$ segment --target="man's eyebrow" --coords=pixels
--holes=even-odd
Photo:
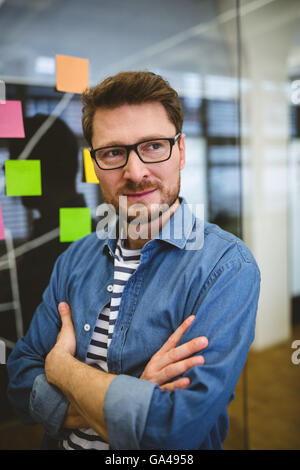
[[[122,142],[116,140],[114,141],[110,141],[107,143],[102,144],[96,148],[108,147],[115,146],[133,145],[133,144],[149,140],[154,140],[164,138],[168,138],[170,137],[159,133],[155,134],[153,134],[140,138],[138,141],[131,144],[125,144]]]

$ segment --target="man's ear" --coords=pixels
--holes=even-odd
[[[185,134],[181,134],[180,137],[179,145],[180,159],[180,170],[182,170],[185,166],[185,146]]]

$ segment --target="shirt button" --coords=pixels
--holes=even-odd
[[[84,329],[87,333],[90,329],[90,325],[89,324],[85,324],[84,327]]]
[[[113,290],[113,285],[108,285],[107,287],[107,291],[110,292],[114,291]]]

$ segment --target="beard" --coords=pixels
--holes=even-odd
[[[122,214],[126,219],[127,223],[134,223],[136,219],[137,224],[147,224],[155,220],[172,207],[178,198],[180,190],[180,171],[179,171],[176,185],[172,188],[167,188],[159,183],[154,184],[147,181],[137,184],[129,179],[126,186],[115,195],[109,194],[100,186],[103,197],[106,203],[113,205],[118,215],[120,215],[120,209],[122,210]],[[127,198],[124,194],[138,192],[143,192],[151,189],[155,189],[160,192],[160,199],[159,203],[151,203],[145,204],[141,202],[134,203],[128,206],[128,200],[127,201],[126,207],[121,205],[120,197],[128,199]]]

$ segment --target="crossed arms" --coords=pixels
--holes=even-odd
[[[72,270],[65,258],[56,264],[51,281],[35,314],[26,336],[20,340],[8,359],[7,365],[10,378],[9,397],[20,420],[26,424],[41,423],[48,435],[58,439],[66,438],[65,428],[92,427],[104,440],[108,440],[113,449],[188,449],[219,448],[226,435],[227,429],[226,407],[230,401],[253,339],[260,279],[259,272],[254,262],[246,260],[234,249],[226,252],[226,258],[216,264],[199,289],[199,277],[195,276],[185,300],[185,311],[179,314],[174,305],[174,333],[167,339],[171,331],[171,324],[155,349],[142,327],[143,310],[132,321],[133,331],[142,331],[138,343],[141,349],[141,337],[146,345],[141,355],[121,364],[120,355],[114,371],[117,375],[102,372],[84,363],[86,344],[82,339],[86,338],[83,325],[91,316],[96,308],[101,310],[98,300],[91,304],[89,296],[76,296],[76,302],[72,300],[78,287],[69,274]],[[64,299],[68,299],[73,310],[58,314],[58,304]],[[185,322],[176,330],[182,319],[195,315],[195,320],[189,325]],[[198,345],[199,335],[209,338],[209,343]],[[100,280],[96,277],[90,281],[96,289]],[[72,322],[72,315],[78,337],[77,345]],[[205,364],[198,353],[205,349]],[[167,302],[162,313],[168,315]],[[127,339],[135,340],[129,330]],[[148,365],[144,369],[139,367],[141,363]],[[158,322],[161,317],[153,311]],[[149,323],[149,316],[146,311],[145,317]],[[107,295],[103,287],[101,295]]]
[[[45,371],[48,382],[56,386],[63,392],[70,402],[63,427],[72,429],[82,427],[92,427],[107,443],[109,440],[103,409],[105,396],[111,382],[115,379],[116,375],[104,372],[94,368],[74,358],[76,350],[76,337],[72,319],[71,310],[67,303],[59,303],[58,309],[62,322],[62,326],[55,345],[46,357],[45,366]],[[207,348],[208,341],[206,337],[198,337],[180,346],[176,347],[178,343],[193,321],[195,317],[191,315],[180,325],[148,363],[140,378],[158,384],[161,390],[173,391],[177,388],[187,388],[191,382],[188,377],[180,377],[184,372],[195,366],[204,364],[204,358],[200,355],[188,357]],[[175,377],[179,378],[171,382]]]

